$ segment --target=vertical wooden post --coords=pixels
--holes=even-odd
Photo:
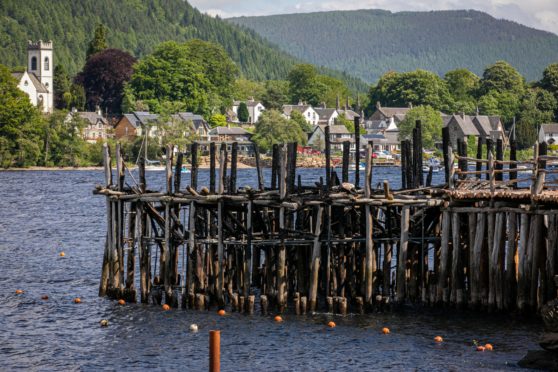
[[[502,161],[503,159],[503,142],[501,138],[496,139],[496,160],[498,161]],[[503,173],[501,172],[503,169],[503,164],[499,163],[496,163],[495,169],[499,172],[496,172],[495,177],[496,181],[502,181],[503,179]]]
[[[350,142],[348,141],[344,141],[342,145],[343,146],[342,165],[342,182],[348,182],[349,178],[349,172],[350,150]]]
[[[216,189],[215,186],[215,178],[216,156],[216,146],[215,142],[211,142],[210,145],[210,171],[209,175],[210,179],[210,194],[214,194]]]
[[[508,216],[507,241],[506,261],[505,278],[505,295],[506,301],[505,305],[508,309],[513,307],[516,301],[517,287],[516,272],[517,268],[515,260],[517,253],[517,216],[516,212],[510,212]]]
[[[331,144],[330,129],[329,125],[325,125],[325,174],[326,188],[328,191],[331,190]]]
[[[510,161],[512,161],[512,163],[510,163],[509,168],[514,170],[514,171],[510,171],[509,176],[510,180],[516,180],[517,178],[517,173],[514,169],[517,169],[517,164],[514,162],[517,161],[517,142],[515,136],[515,127],[514,127],[510,135],[509,141],[510,145]],[[513,183],[512,187],[516,190],[518,186],[517,183]]]
[[[231,146],[231,160],[230,179],[229,194],[236,194],[236,188],[237,170],[238,148],[238,144],[237,142],[233,142]]]
[[[190,172],[191,178],[191,187],[195,190],[197,190],[198,184],[198,151],[199,147],[197,142],[193,142],[191,146],[191,168]]]
[[[520,218],[520,233],[518,247],[518,263],[517,282],[518,280],[517,289],[517,307],[520,311],[524,309],[527,295],[526,292],[527,284],[527,280],[529,280],[527,273],[528,263],[528,246],[530,219],[528,213],[521,213]]]
[[[297,153],[297,146],[298,148],[297,142],[293,142],[288,144],[287,161],[287,193],[290,194],[295,191],[296,169]]]
[[[258,181],[258,190],[263,191],[265,186],[264,184],[264,180],[261,166],[260,161],[260,156],[259,149],[256,143],[254,141],[253,144],[256,168]]]
[[[360,185],[360,117],[356,116],[354,119],[355,139],[355,188],[359,189]]]
[[[396,284],[397,288],[396,301],[400,303],[404,301],[406,296],[406,269],[408,245],[408,241],[410,217],[410,206],[403,206],[401,212],[401,236],[400,241],[398,247],[398,257],[397,280]]]
[[[161,264],[161,270],[164,267],[162,278],[164,285],[166,303],[170,305],[174,305],[174,301],[172,293],[172,278],[175,269],[173,264],[174,250],[174,245],[171,238],[171,225],[170,206],[170,202],[164,202],[165,208],[165,216],[164,239],[163,251],[162,255],[163,261]],[[173,148],[171,145],[167,145],[166,174],[166,191],[169,196],[172,194],[172,176]]]
[[[414,171],[415,187],[420,187],[424,185],[423,173],[422,168],[423,163],[422,156],[423,154],[422,137],[421,121],[417,119],[413,133],[413,165]]]
[[[406,153],[407,149],[406,146],[406,142],[405,140],[400,142],[400,150],[401,148],[400,157],[401,179],[401,188],[402,190],[408,188],[408,181],[406,176],[407,174],[407,157]]]
[[[451,217],[452,241],[452,267],[451,290],[451,302],[460,307],[463,303],[463,289],[464,285],[463,280],[463,266],[462,253],[460,241],[460,217],[458,213],[454,212]]]
[[[477,151],[476,158],[478,159],[482,159],[482,153],[483,141],[483,137],[480,137],[480,135],[477,139]],[[482,169],[482,162],[478,161],[477,160],[475,170],[478,172],[480,172]],[[477,180],[481,178],[481,174],[480,173],[477,173],[476,176]]]
[[[188,299],[190,301],[195,298],[194,267],[193,259],[196,249],[196,205],[194,201],[191,201],[189,207],[188,226],[188,230],[189,234],[188,239],[186,269],[186,287],[184,292]],[[194,308],[194,303],[189,303],[190,308]]]
[[[277,174],[279,167],[279,151],[278,144],[273,144],[272,149],[272,159],[271,180],[271,189],[276,189],[277,187],[277,182],[278,174]]]
[[[322,226],[322,221],[323,207],[319,205],[315,221],[314,238],[312,253],[311,266],[311,278],[309,286],[309,293],[308,297],[310,311],[312,312],[316,310],[317,300],[318,280],[320,264],[320,259],[321,243],[320,239]]]
[[[373,284],[374,274],[374,266],[376,262],[373,241],[373,229],[372,222],[373,220],[371,206],[368,204],[365,205],[365,244],[366,248],[365,255],[365,282],[366,280],[365,289],[365,305],[372,305],[374,282]],[[370,182],[372,151],[372,146],[370,142],[366,146],[366,158],[364,190],[364,195],[366,199],[369,199],[371,195],[371,187]]]
[[[218,194],[222,195],[223,194],[225,190],[226,174],[226,163],[227,153],[226,144],[222,142],[221,146],[220,151],[219,157],[220,155],[219,162],[219,183]]]
[[[279,311],[281,312],[285,309],[287,300],[286,289],[287,284],[286,281],[286,248],[284,243],[285,235],[285,208],[281,207],[279,211],[279,224],[281,243],[278,248],[277,263],[277,302],[279,306]],[[279,180],[280,200],[283,201],[287,194],[287,179],[288,175],[287,168],[287,150],[286,145],[282,144],[280,148],[280,165]]]
[[[218,237],[217,256],[217,260],[215,273],[216,279],[215,281],[216,285],[216,291],[217,301],[220,307],[224,306],[223,289],[224,284],[223,271],[224,244],[223,227],[223,213],[224,201],[219,199],[218,206]]]
[[[151,272],[150,259],[150,251],[149,247],[146,243],[146,234],[148,217],[145,211],[145,205],[143,201],[137,204],[137,210],[139,223],[138,234],[137,233],[138,239],[140,258],[140,281],[141,303],[147,303],[150,289]],[[144,194],[146,190],[145,163],[145,160],[142,154],[140,158],[138,166],[139,168],[139,183],[140,193]]]
[[[179,152],[177,156],[177,159],[174,172],[174,192],[176,193],[180,191],[181,183],[181,173],[183,161],[183,156],[185,155],[181,152]]]
[[[107,232],[104,251],[102,269],[101,278],[99,288],[99,296],[105,296],[106,294],[112,263],[111,264],[112,236],[112,224],[113,222],[111,218],[112,214],[111,209],[111,202],[109,196],[106,197],[107,219]],[[110,150],[107,143],[103,143],[103,157],[105,181],[105,187],[110,188],[112,181],[112,174],[111,165]]]
[[[486,217],[486,213],[477,213],[477,221],[475,231],[475,238],[473,248],[473,259],[470,263],[471,275],[471,302],[473,306],[477,306],[480,302],[481,288],[481,275],[482,249],[485,239]]]
[[[443,209],[442,214],[442,228],[441,249],[440,266],[440,270],[438,278],[438,301],[443,301],[441,302],[447,303],[449,295],[448,284],[448,268],[450,256],[450,242],[451,220],[451,215],[449,211]]]
[[[220,330],[211,330],[209,333],[209,372],[220,372]]]
[[[116,232],[114,235],[116,239],[115,254],[116,260],[114,261],[116,264],[114,272],[115,278],[114,289],[117,289],[119,294],[122,293],[124,282],[123,253],[123,202],[119,200],[115,202],[116,210],[114,222],[116,224],[115,228]],[[116,171],[117,181],[116,185],[118,191],[121,191],[123,187],[123,178],[124,172],[123,165],[123,160],[121,154],[121,147],[120,143],[117,143],[116,148]]]
[[[446,183],[449,183],[450,176],[449,151],[450,143],[450,139],[449,128],[447,127],[443,127],[442,130],[442,146],[443,158],[445,175],[445,179]]]
[[[487,138],[486,143],[486,147],[487,159],[489,158],[489,154],[492,154],[493,152],[493,140],[489,138]],[[489,180],[490,180],[490,173],[487,173],[486,175],[486,179]]]

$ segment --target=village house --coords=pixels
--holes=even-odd
[[[549,145],[553,145],[557,143],[558,139],[558,123],[546,123],[548,124],[543,124],[540,126],[539,133],[539,141],[541,142],[545,142]]]
[[[342,151],[342,142],[348,141],[351,143],[350,147],[353,152],[355,149],[354,134],[350,132],[344,125],[329,125],[330,133],[330,137],[331,149],[334,151]],[[308,145],[316,149],[323,151],[325,148],[325,129],[327,125],[317,125],[314,130],[310,135],[308,142]]]
[[[244,102],[247,107],[249,116],[247,123],[251,124],[255,124],[259,119],[260,115],[266,110],[264,106],[260,101],[256,101],[252,98],[248,99],[250,100],[245,101],[233,101],[231,120],[232,122],[237,123],[239,122],[238,115],[238,109],[241,103]]]
[[[54,70],[52,41],[44,42],[41,40],[35,43],[31,41],[28,42],[27,51],[27,69],[23,72],[16,72],[11,74],[18,82],[18,88],[29,96],[31,103],[35,106],[39,107],[41,112],[46,113],[52,113],[54,109],[53,68]]]
[[[403,121],[407,113],[412,109],[412,104],[408,107],[382,107],[379,101],[376,104],[376,109],[374,113],[370,116],[369,121],[389,121],[392,117],[397,125]]]
[[[122,116],[115,126],[114,131],[116,139],[130,139],[144,135],[146,128],[149,130],[148,137],[153,138],[158,138],[163,134],[158,126],[160,118],[160,115],[142,111],[136,111]],[[181,112],[171,115],[171,120],[187,122],[192,123],[192,128],[199,140],[208,141],[210,128],[202,116],[187,112]]]
[[[449,128],[450,142],[452,148],[456,149],[458,139],[466,142],[469,136],[470,137],[482,138],[485,142],[488,138],[494,140],[502,139],[505,145],[507,142],[507,138],[505,134],[504,128],[499,117],[497,116],[489,116],[479,115],[473,116],[461,114],[454,114],[452,115],[442,115],[443,122],[443,126]]]
[[[201,115],[190,113],[192,112],[180,112],[172,116],[186,122],[191,122],[193,126],[194,131],[198,140],[205,141],[209,141],[209,133],[211,129],[209,125]]]
[[[215,127],[209,131],[209,141],[216,142],[245,142],[250,141],[252,134],[244,129],[239,127],[233,127],[227,126],[225,127]]]
[[[80,112],[73,108],[72,110],[66,117],[65,122],[70,122],[73,120],[82,120],[85,125],[82,132],[82,135],[85,141],[89,143],[95,143],[100,140],[104,141],[114,136],[112,127],[107,119],[102,114],[100,109],[94,112]]]
[[[318,125],[320,118],[318,114],[311,105],[307,105],[300,101],[298,105],[283,105],[282,108],[283,114],[287,119],[291,119],[291,113],[294,111],[299,111],[303,116],[308,123],[314,126]]]
[[[317,114],[319,118],[318,123],[318,125],[334,125],[336,120],[339,115],[338,111],[336,109],[330,108],[326,108],[324,104],[323,107],[318,107],[314,108],[314,110]]]

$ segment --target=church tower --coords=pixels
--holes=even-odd
[[[27,70],[29,74],[34,74],[37,78],[44,86],[48,92],[43,94],[42,93],[43,102],[42,104],[45,112],[52,112],[54,104],[53,84],[54,66],[52,41],[45,42],[41,40],[37,42],[28,41],[28,66]]]

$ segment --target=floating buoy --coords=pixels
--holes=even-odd
[[[382,333],[387,335],[388,334],[390,333],[390,329],[386,327],[382,328]]]
[[[220,316],[224,316],[226,313],[224,309],[220,309],[222,310],[219,310],[217,314]]]
[[[198,328],[197,324],[191,324],[189,328],[191,332],[198,332]]]
[[[41,296],[41,299],[44,300],[48,300],[49,298],[49,296],[48,295],[45,295]]]
[[[443,338],[440,336],[435,336],[434,339],[434,341],[438,343],[442,343],[443,342]]]
[[[330,320],[327,324],[327,325],[329,328],[333,328],[337,326],[336,325],[335,322],[331,321]]]
[[[78,297],[74,299],[74,303],[78,304],[81,303],[81,299]]]
[[[162,307],[163,310],[166,311],[170,310],[170,306],[167,304],[163,304]]]
[[[278,315],[274,317],[274,321],[277,322],[282,322],[283,320],[281,316],[279,315]]]
[[[486,351],[493,351],[493,345],[489,343],[486,343],[484,347]]]
[[[118,302],[119,305],[125,305],[126,303],[124,299],[120,299]]]
[[[101,320],[100,321],[100,325],[103,327],[107,327],[109,323],[107,319],[103,319]]]
[[[15,292],[15,294],[20,295],[18,294],[22,294],[25,292],[23,290],[19,289],[18,288]]]
[[[65,253],[64,252],[60,252],[59,255],[60,257],[64,257],[65,255]]]
[[[485,351],[485,347],[483,346],[477,346],[476,351],[483,352]]]

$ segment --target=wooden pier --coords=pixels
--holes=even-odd
[[[445,185],[431,186],[432,172],[423,176],[421,127],[418,121],[411,141],[402,141],[401,167],[402,189],[392,190],[388,182],[374,178],[371,142],[366,145],[365,170],[359,171],[360,156],[355,156],[354,184],[349,183],[349,142],[344,143],[341,175],[331,170],[329,132],[326,126],[326,166],[323,176],[311,186],[302,184],[300,175],[296,175],[296,144],[274,145],[271,178],[265,180],[255,144],[257,186],[252,188],[237,184],[237,144],[209,145],[210,158],[209,185],[198,185],[198,144],[192,144],[188,155],[179,152],[173,160],[172,147],[167,150],[165,190],[151,191],[146,183],[144,162],[140,160],[138,180],[130,176],[125,183],[126,168],[118,144],[112,161],[108,146],[104,146],[105,184],[97,186],[94,193],[106,196],[107,232],[99,295],[200,310],[222,308],[247,313],[292,311],[298,315],[319,310],[342,314],[376,311],[400,304],[455,307],[491,311],[518,311],[533,313],[556,295],[555,283],[558,237],[558,193],[547,175],[556,171],[545,166],[556,158],[546,155],[546,143],[537,145],[534,159],[526,162],[515,161],[515,139],[510,137],[510,160],[504,160],[502,140],[480,142],[477,157],[468,156],[466,144],[460,142],[455,153],[449,145],[449,134],[444,130]],[[188,156],[191,173],[190,185],[182,185],[180,169]],[[480,159],[486,144],[488,159]],[[371,185],[379,182],[383,187],[374,189]]]

